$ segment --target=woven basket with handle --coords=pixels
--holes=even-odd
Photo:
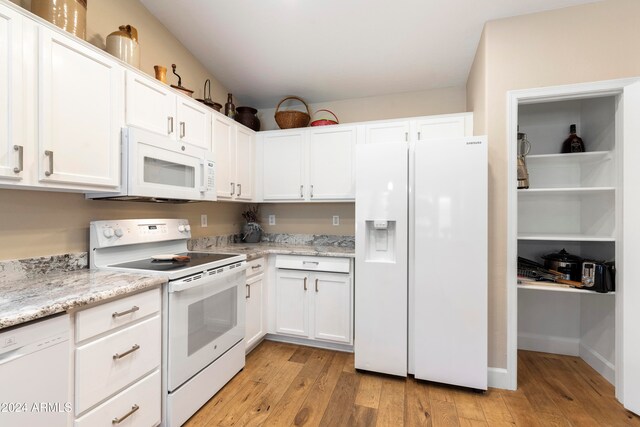
[[[293,96],[289,96],[281,100],[276,109],[275,118],[276,122],[281,129],[285,129],[305,127],[309,124],[310,118],[309,109],[306,103],[301,98]],[[278,111],[283,102],[290,99],[294,99],[303,103],[307,111],[306,113],[301,111],[292,110]]]
[[[332,111],[325,109],[321,109],[317,111],[316,111],[315,115],[316,114],[322,111],[330,113],[335,119],[336,120],[326,119],[321,119],[315,120],[309,124],[311,125],[309,126],[322,126],[339,124],[339,121],[337,117]]]

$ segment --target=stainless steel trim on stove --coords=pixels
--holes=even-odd
[[[201,285],[200,284],[199,280],[215,275],[216,278],[224,278],[240,271],[246,270],[248,267],[244,261],[227,266],[212,269],[188,276],[181,279],[173,280],[168,284],[168,293],[174,293],[184,291]]]

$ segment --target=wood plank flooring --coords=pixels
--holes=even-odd
[[[524,351],[519,352],[519,389],[515,392],[493,389],[483,394],[459,388],[420,381],[411,378],[403,379],[355,371],[352,354],[266,341],[247,356],[246,367],[186,423],[187,427],[216,426],[447,426],[477,427],[484,426],[565,426],[640,426],[640,418],[627,411],[615,400],[613,387],[580,358]]]

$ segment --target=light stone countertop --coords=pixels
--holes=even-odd
[[[334,246],[291,245],[280,243],[272,243],[262,242],[253,244],[249,243],[240,243],[208,248],[198,248],[193,250],[214,251],[224,253],[232,253],[245,254],[248,261],[263,256],[271,254],[283,254],[292,255],[315,256],[338,257],[355,258],[355,249],[351,248]]]
[[[34,278],[19,278],[5,279],[0,276],[0,330],[5,328],[102,301],[158,286],[167,282],[166,277],[116,272],[111,271],[82,269],[76,271],[53,273]]]

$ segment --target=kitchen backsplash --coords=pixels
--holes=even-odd
[[[326,235],[304,234],[276,233],[264,233],[262,236],[262,243],[268,243],[283,244],[301,246],[330,246],[346,248],[355,248],[355,236]],[[225,246],[235,243],[242,243],[241,234],[229,234],[231,235],[211,236],[191,239],[188,246],[192,250],[207,250],[212,248]]]

